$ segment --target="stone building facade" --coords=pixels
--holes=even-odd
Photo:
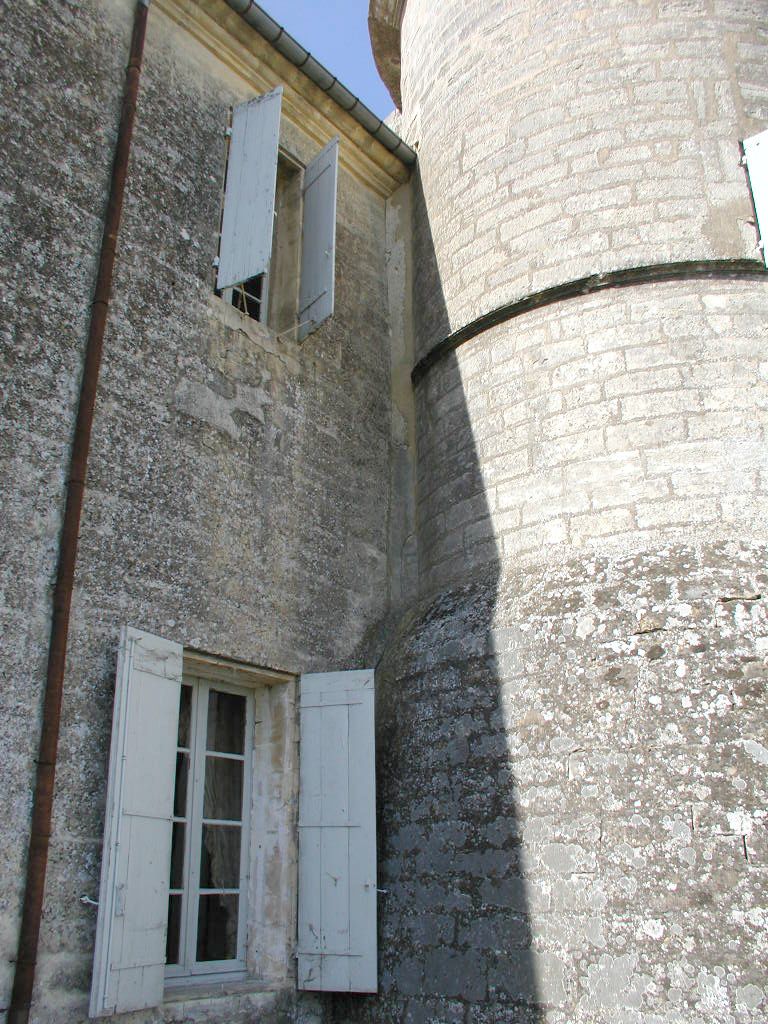
[[[118,629],[125,622],[207,653],[289,674],[376,666],[379,842],[379,994],[297,996],[289,940],[269,974],[228,993],[204,989],[122,1019],[138,1022],[301,1020],[484,1024],[761,1024],[768,1016],[766,981],[768,579],[766,282],[739,142],[768,126],[768,11],[763,0],[666,0],[553,3],[371,0],[370,19],[378,64],[401,109],[396,129],[419,156],[412,171],[220,0],[153,0],[88,479],[70,633],[53,825],[32,1016],[40,1024],[85,1021],[94,941],[95,911],[78,897],[98,891]],[[55,567],[72,426],[133,2],[86,0],[47,7],[7,6],[2,13],[7,158],[3,167],[3,674],[3,1008],[13,972]],[[305,341],[252,321],[213,294],[211,272],[224,172],[223,126],[231,104],[281,85],[285,88],[280,144],[303,165],[333,134],[340,134],[335,315]],[[291,855],[272,915],[292,925]],[[295,831],[295,776],[288,771],[280,797]],[[291,694],[279,729],[288,749],[295,748]]]

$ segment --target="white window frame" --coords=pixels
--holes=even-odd
[[[212,975],[227,980],[243,980],[247,975],[246,953],[251,827],[251,793],[253,769],[254,688],[238,686],[206,677],[203,671],[184,671],[182,686],[191,686],[190,748],[176,748],[190,755],[190,771],[188,776],[186,818],[173,816],[173,823],[185,823],[185,835],[182,891],[169,889],[169,894],[182,894],[182,906],[178,965],[165,965],[166,985],[170,987],[175,982],[208,981]],[[243,786],[241,820],[239,824],[241,829],[238,918],[237,955],[235,959],[201,962],[196,960],[198,898],[201,894],[199,880],[202,827],[209,822],[203,816],[205,764],[209,754],[226,759],[238,760],[243,763]],[[206,741],[208,695],[211,690],[242,696],[246,701],[244,754],[240,756],[208,751]]]

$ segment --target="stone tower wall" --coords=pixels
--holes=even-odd
[[[420,174],[444,311],[432,293],[419,340],[423,351],[446,331],[440,312],[454,330],[485,311],[549,286],[595,273],[659,262],[714,258],[759,257],[744,169],[739,166],[738,140],[762,129],[767,123],[765,5],[761,2],[576,2],[493,2],[471,5],[458,1],[408,0],[402,26],[403,127],[418,141]]]
[[[692,1024],[764,1021],[768,1006],[764,982],[766,904],[765,725],[768,640],[766,606],[766,281],[757,276],[759,253],[738,142],[768,124],[768,40],[764,4],[694,0],[684,3],[436,3],[408,0],[402,25],[403,132],[420,153],[414,212],[416,346],[420,356],[488,310],[585,276],[671,262],[731,260],[735,273],[613,288],[552,303],[481,332],[433,364],[416,383],[419,438],[418,501],[422,602],[407,620],[380,675],[381,844],[383,852],[382,996],[375,1007],[343,1013],[378,1020],[586,1024]]]

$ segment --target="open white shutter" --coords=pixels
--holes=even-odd
[[[763,259],[768,267],[768,129],[743,141],[744,151],[757,221],[758,232],[762,249]]]
[[[298,979],[299,989],[341,992],[376,992],[377,984],[375,786],[374,733],[374,670],[302,675],[301,681],[300,718],[299,884]]]
[[[272,243],[282,87],[278,87],[272,92],[234,107],[227,171],[217,281],[217,288],[221,290],[243,282],[268,270]]]
[[[303,339],[333,313],[334,304],[336,205],[339,139],[335,136],[305,169],[303,193],[303,220],[298,322],[299,326],[299,340]]]
[[[102,1016],[159,1005],[163,996],[173,797],[182,661],[182,646],[126,626],[121,635],[115,692],[102,868],[90,1008],[90,1016]]]

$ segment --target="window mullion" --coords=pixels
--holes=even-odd
[[[250,891],[250,872],[251,794],[253,767],[254,727],[254,702],[252,696],[246,702],[244,758],[243,801],[241,812],[241,853],[240,876],[240,899],[238,923],[238,958],[245,962],[246,958],[247,928],[247,915],[245,907]]]
[[[199,680],[195,690],[195,708],[193,742],[193,771],[192,794],[189,825],[188,856],[188,870],[185,957],[185,966],[189,969],[197,960],[197,928],[199,893],[200,849],[202,838],[202,817],[204,798],[206,734],[209,684]]]

